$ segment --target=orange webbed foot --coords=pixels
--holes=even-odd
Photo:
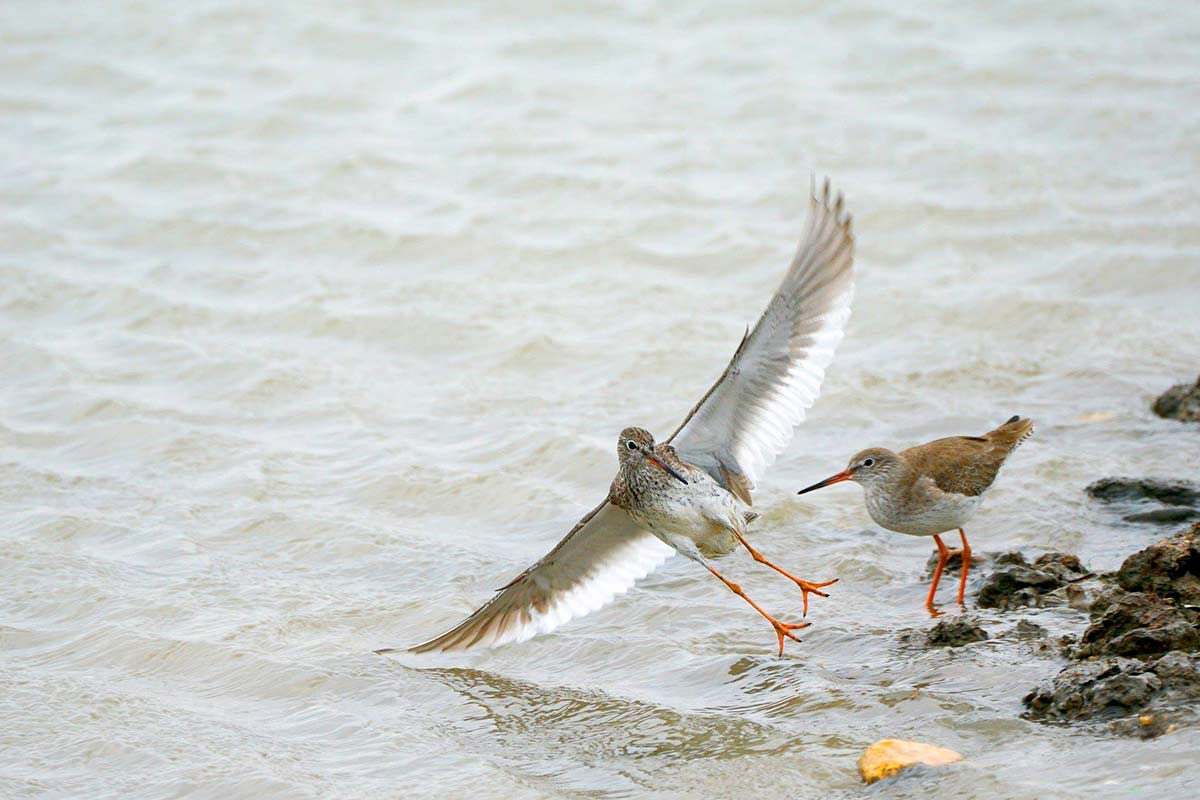
[[[808,597],[810,593],[824,598],[830,597],[827,593],[819,590],[838,582],[838,578],[823,582],[815,583],[800,579],[793,578],[794,581],[801,590],[803,594],[803,610],[802,615],[806,617],[808,610]]]
[[[815,583],[797,577],[781,567],[771,562],[755,549],[750,544],[740,533],[734,530],[734,534],[738,540],[748,551],[754,560],[767,566],[795,583],[800,587],[803,593],[803,615],[807,616],[808,606],[808,594],[815,594],[821,597],[827,597],[829,595],[819,590],[838,582],[837,578],[825,582]]]
[[[778,640],[779,652],[779,656],[782,656],[784,651],[784,636],[798,643],[802,641],[791,632],[811,626],[811,623],[806,622],[795,624],[790,624],[784,623],[772,617],[768,618],[774,627]]]

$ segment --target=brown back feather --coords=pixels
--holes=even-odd
[[[1032,420],[1016,418],[982,436],[960,436],[943,438],[902,451],[900,455],[913,467],[933,479],[939,490],[977,497],[990,487],[1009,455],[1032,431]]]

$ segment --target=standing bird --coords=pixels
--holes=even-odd
[[[832,197],[827,180],[821,194],[813,190],[805,233],[784,279],[754,328],[747,331],[727,367],[666,443],[656,445],[647,431],[628,427],[618,439],[620,469],[607,498],[581,519],[551,551],[505,586],[487,603],[449,631],[409,649],[413,652],[444,651],[522,641],[601,607],[677,552],[701,564],[770,621],[774,628],[782,655],[784,636],[797,640],[792,631],[806,624],[787,625],[774,618],[715,570],[703,553],[724,553],[742,543],[756,560],[793,579],[803,591],[807,611],[807,595],[829,584],[804,582],[766,560],[744,540],[745,525],[756,516],[750,509],[755,482],[791,441],[795,429],[814,400],[849,316],[853,289],[853,239],[850,216],[844,212],[842,195]]]
[[[985,492],[992,486],[1001,467],[1015,448],[1034,431],[1032,420],[1015,415],[998,428],[981,436],[959,436],[940,439],[897,452],[879,447],[869,448],[854,455],[845,470],[798,492],[802,494],[847,480],[863,485],[868,512],[877,524],[890,530],[914,536],[933,536],[939,551],[939,558],[925,606],[936,616],[933,601],[942,572],[952,552],[962,552],[962,567],[957,602],[962,605],[971,556],[971,550],[963,528],[978,508]],[[961,534],[962,550],[950,551],[938,535],[956,529]]]

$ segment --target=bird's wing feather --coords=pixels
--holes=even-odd
[[[447,651],[497,645],[526,640],[537,634],[549,632],[571,619],[594,611],[626,591],[675,552],[670,547],[636,525],[626,512],[606,501],[586,515],[550,552],[502,589],[487,603],[454,628],[430,640],[410,648],[412,652]]]
[[[841,195],[832,200],[827,181],[822,197],[813,192],[805,234],[786,277],[754,329],[746,334],[724,373],[689,414],[671,440],[683,459],[709,472],[717,481],[749,502],[752,484],[791,440],[794,429],[818,394],[819,386],[848,319],[853,287],[853,240],[850,217],[844,213]],[[415,652],[444,651],[522,641],[601,607],[671,556],[673,549],[637,526],[625,512],[606,501],[583,518],[557,546],[458,626],[411,649]]]
[[[752,486],[793,438],[794,430],[817,397],[824,374],[843,335],[852,300],[854,240],[850,215],[844,212],[842,195],[832,198],[827,180],[821,193],[813,192],[804,236],[784,280],[756,325],[743,339],[726,369],[669,440],[684,460],[704,469],[717,481],[749,502]]]
[[[909,463],[932,479],[940,490],[972,497],[979,496],[990,488],[1008,457],[1032,431],[1032,420],[1015,418],[1004,425],[982,436],[957,436],[940,439],[910,448],[901,453]]]
[[[1008,451],[981,437],[968,437],[958,436],[936,440],[902,451],[901,455],[916,469],[930,478],[940,491],[974,497],[982,495],[993,483],[1007,455]]]

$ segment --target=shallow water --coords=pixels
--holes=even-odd
[[[1200,432],[1149,414],[1154,394],[1196,374],[1200,343],[1200,12],[1172,4],[1015,4],[902,11],[876,0],[846,4],[658,5],[421,9],[378,4],[79,4],[6,3],[0,9],[0,469],[0,797],[664,797],[783,796],[1190,797],[1200,745],[1196,730],[1136,743],[1022,721],[1020,696],[1062,666],[1009,636],[1015,616],[980,613],[994,640],[950,653],[904,645],[899,636],[931,624],[921,608],[928,543],[882,532],[867,519],[856,486],[798,498],[794,490],[834,471],[859,447],[986,431],[1015,412],[1035,418],[1038,434],[1016,454],[970,530],[976,550],[1071,550],[1102,571],[1161,532],[1123,525],[1085,501],[1081,487],[1108,474],[1184,476],[1200,473]],[[859,288],[849,332],[808,421],[759,489],[758,546],[807,578],[841,577],[832,598],[814,603],[804,641],[775,658],[770,628],[708,576],[677,558],[610,607],[524,645],[451,657],[374,657],[372,647],[413,642],[452,624],[549,547],[604,491],[614,469],[614,434],[630,423],[666,434],[719,371],[773,289],[795,245],[811,173],[832,175],[857,217]],[[963,765],[863,790],[854,766],[862,747],[881,737],[919,738],[963,751]],[[795,588],[743,557],[722,564],[766,607],[796,615]],[[1027,615],[1057,634],[1080,630],[1077,612],[1044,609]]]

